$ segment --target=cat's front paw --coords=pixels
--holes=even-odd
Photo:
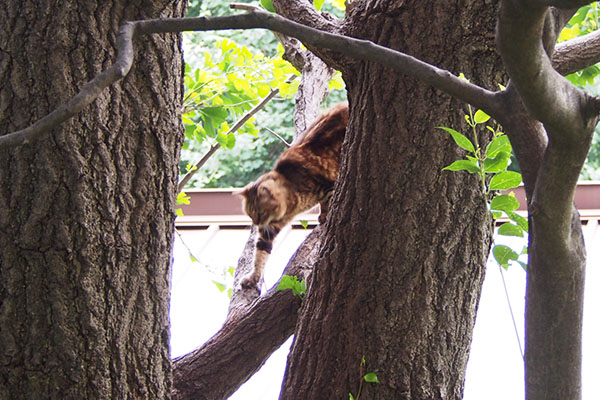
[[[240,282],[242,289],[248,289],[257,288],[259,277],[254,274],[251,273],[243,277]]]

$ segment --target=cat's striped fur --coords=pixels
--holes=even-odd
[[[348,119],[348,106],[344,103],[338,105],[319,117],[298,139],[295,143],[282,154],[272,170],[259,177],[256,181],[249,184],[240,192],[244,200],[244,209],[258,228],[258,237],[256,245],[253,271],[244,277],[241,282],[243,288],[256,287],[262,275],[265,264],[272,249],[273,240],[283,227],[289,223],[295,215],[310,209],[318,203],[321,205],[320,223],[324,223],[328,208],[328,204],[339,169],[339,157]]]

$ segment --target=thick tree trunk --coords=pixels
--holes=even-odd
[[[170,265],[178,155],[183,136],[179,118],[182,93],[182,59],[177,35],[161,35],[137,41],[138,53],[129,77],[105,92],[85,113],[62,125],[48,137],[31,144],[0,152],[0,349],[0,399],[100,399],[149,399],[168,398],[171,385],[168,312]],[[123,20],[182,16],[185,1],[118,2],[95,1],[27,2],[7,0],[0,7],[0,135],[24,127],[53,110],[76,92],[79,87],[113,62],[115,34]]]
[[[490,220],[477,178],[466,173],[442,172],[442,168],[461,156],[451,138],[434,128],[439,125],[465,128],[463,114],[467,107],[432,89],[376,65],[360,63],[350,65],[343,73],[348,87],[351,115],[339,181],[333,201],[335,205],[327,223],[320,259],[311,278],[287,368],[281,399],[346,399],[349,392],[367,399],[462,399],[464,375],[478,301],[491,239]],[[458,2],[389,1],[370,9],[369,2],[361,2],[352,9],[345,24],[350,36],[365,38],[408,53],[457,73],[462,72],[477,83],[492,87],[502,75],[498,56],[492,49],[495,8],[480,4],[467,9]],[[366,372],[376,372],[380,384],[360,383]]]

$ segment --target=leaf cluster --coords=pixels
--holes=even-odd
[[[472,140],[465,135],[451,128],[443,127],[438,127],[450,134],[455,143],[461,148],[467,151],[466,159],[457,160],[442,170],[455,171],[463,171],[480,176],[482,193],[494,220],[505,216],[509,220],[498,228],[498,235],[523,237],[528,230],[528,221],[516,212],[520,204],[513,193],[496,195],[495,191],[503,191],[515,188],[522,183],[522,177],[520,173],[507,170],[512,152],[512,147],[508,138],[503,132],[487,124],[490,118],[484,111],[478,110],[474,114],[470,105],[468,107],[469,112],[465,117],[467,123],[472,129]],[[527,263],[519,260],[519,256],[527,254],[526,247],[519,254],[508,246],[496,244],[491,251],[495,259],[501,267],[508,268],[510,261],[519,263],[525,269]],[[480,146],[478,127],[483,127],[491,135],[491,139],[485,147]]]
[[[306,293],[306,280],[299,281],[297,277],[288,275],[283,275],[280,280],[277,289],[278,291],[285,290],[291,290],[294,295],[298,297],[303,298]]]

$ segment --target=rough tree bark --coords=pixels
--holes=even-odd
[[[499,48],[513,81],[505,92],[495,93],[463,82],[447,72],[371,44],[320,33],[266,14],[194,20],[152,21],[140,25],[143,33],[167,32],[172,30],[268,27],[307,39],[307,44],[329,49],[318,52],[328,63],[342,69],[348,86],[352,111],[341,180],[334,201],[337,206],[326,224],[326,238],[297,329],[298,336],[289,360],[282,398],[336,398],[360,387],[361,373],[371,369],[379,374],[382,384],[365,386],[362,395],[371,398],[460,398],[465,362],[490,237],[489,217],[473,176],[440,173],[440,168],[461,155],[447,137],[430,133],[434,125],[460,126],[460,106],[421,84],[367,62],[355,62],[336,53],[384,64],[484,109],[505,126],[521,165],[530,209],[530,259],[527,300],[527,395],[529,399],[579,398],[581,298],[584,260],[579,223],[572,202],[575,184],[600,108],[600,102],[569,85],[552,70],[549,56],[559,73],[586,66],[600,55],[597,34],[553,49],[554,35],[574,10],[548,12],[548,5],[567,8],[585,4],[578,0],[504,1],[499,21]],[[0,213],[2,348],[2,378],[9,390],[54,390],[49,381],[64,382],[66,374],[56,364],[72,366],[68,376],[88,381],[60,393],[60,397],[78,397],[86,390],[93,394],[119,391],[111,382],[133,379],[139,397],[151,392],[136,371],[157,337],[129,339],[129,332],[114,311],[123,302],[137,323],[153,299],[155,315],[143,315],[162,335],[161,280],[160,257],[169,251],[164,245],[156,254],[159,264],[140,266],[162,233],[170,246],[170,234],[164,231],[172,197],[155,198],[158,189],[173,190],[174,181],[160,169],[151,181],[148,166],[162,165],[149,151],[135,152],[151,141],[139,132],[127,132],[132,144],[111,133],[128,122],[118,118],[108,129],[102,117],[122,104],[111,96],[99,98],[92,113],[54,131],[47,143],[21,147],[3,159],[1,199],[7,204]],[[492,45],[493,0],[464,7],[459,3],[409,2],[350,3],[345,23],[321,16],[306,1],[278,0],[279,11],[318,29],[371,39],[408,52],[454,72],[461,71],[487,88],[505,79]],[[19,129],[51,110],[79,76],[92,76],[95,63],[69,69],[39,67],[54,79],[55,87],[44,86],[46,97],[24,105],[39,90],[36,69],[23,69],[20,58],[39,60],[33,52],[22,53],[47,41],[57,46],[49,52],[50,67],[64,66],[68,30],[54,42],[43,35],[48,24],[32,24],[37,31],[15,46],[6,28],[0,35],[0,75],[9,77],[0,88],[2,103],[0,123],[3,132]],[[111,347],[117,358],[107,361],[103,348],[95,365],[89,357],[73,362],[73,345],[86,334],[85,350],[95,343]],[[47,133],[47,120],[30,130],[1,138],[2,147],[18,145]],[[171,144],[152,117],[134,121],[149,130],[169,167],[165,144]],[[253,317],[239,319],[237,329],[295,301],[282,295],[278,309],[257,301]],[[135,205],[143,200],[162,205],[154,224],[144,225]],[[0,11],[10,17],[10,30],[19,33],[30,27],[15,16],[16,6],[8,2]],[[146,383],[167,380],[155,393],[166,393],[169,378],[155,362]],[[112,91],[133,101],[135,75]],[[73,13],[71,4],[59,15],[114,20],[114,14]],[[140,247],[133,230],[158,232]],[[130,278],[118,262],[122,256],[143,281]],[[121,370],[131,348],[137,350],[133,369]],[[141,288],[128,303],[122,284]],[[35,19],[37,10],[27,3],[22,16]],[[162,96],[153,92],[151,107],[159,111]],[[77,314],[64,313],[64,301],[75,303]],[[270,341],[257,341],[256,353],[273,346]],[[50,308],[40,307],[39,293],[51,301]],[[133,147],[136,165],[124,163]],[[9,215],[8,209],[21,202],[26,205]],[[52,199],[70,200],[68,209]],[[111,159],[108,148],[122,151]],[[60,110],[57,121],[70,118]],[[147,192],[137,186],[150,182]],[[6,322],[18,326],[8,332]],[[40,193],[52,201],[40,202]],[[100,39],[90,44],[97,51]],[[114,210],[131,212],[124,217]],[[79,278],[83,285],[69,285]],[[449,47],[453,58],[443,54]],[[91,205],[105,206],[98,212]],[[93,269],[100,262],[105,270]]]
[[[517,106],[523,111],[514,113],[517,118],[506,113],[503,119],[520,164],[524,169],[524,179],[528,200],[529,222],[529,257],[526,296],[526,338],[525,355],[526,399],[539,400],[552,398],[581,399],[581,338],[583,307],[583,294],[586,257],[579,215],[573,203],[576,184],[588,151],[600,108],[598,100],[574,86],[553,69],[551,59],[558,34],[578,6],[585,5],[583,1],[539,1],[528,4],[511,0],[503,0],[498,25],[498,47],[511,78],[511,85],[506,96],[514,100],[516,90],[523,102]],[[569,66],[572,62],[561,59],[561,52],[555,60]],[[580,48],[584,42],[580,40],[569,44]],[[589,44],[593,43],[594,36],[588,36]],[[550,4],[562,9],[549,9]],[[587,62],[593,59],[579,57]]]
[[[349,392],[358,395],[362,372],[375,371],[381,383],[363,385],[361,397],[371,399],[457,399],[462,397],[464,374],[478,300],[491,238],[490,219],[477,181],[471,175],[441,172],[441,168],[460,157],[455,146],[447,136],[435,130],[435,126],[463,127],[465,106],[418,82],[371,63],[355,62],[337,57],[348,91],[351,115],[339,181],[333,201],[336,206],[327,223],[320,259],[313,272],[286,370],[281,399],[347,398]],[[354,3],[344,23],[343,33],[397,49],[454,72],[462,72],[477,83],[492,87],[503,78],[498,55],[493,49],[493,28],[496,10],[488,4],[475,4],[469,8],[460,7],[460,2],[386,1]],[[281,13],[293,19],[306,14],[294,8],[297,2],[275,2]],[[363,356],[367,365],[361,367]]]
[[[178,155],[183,136],[180,118],[182,91],[182,56],[177,35],[160,35],[137,42],[138,55],[128,77],[105,92],[85,112],[54,130],[48,139],[0,152],[0,357],[0,399],[81,399],[118,398],[155,399],[168,397],[171,387],[168,311],[170,268]],[[0,133],[24,128],[66,101],[86,82],[107,67],[115,57],[115,36],[123,20],[183,16],[185,1],[106,2],[96,1],[27,2],[8,0],[0,4]]]

